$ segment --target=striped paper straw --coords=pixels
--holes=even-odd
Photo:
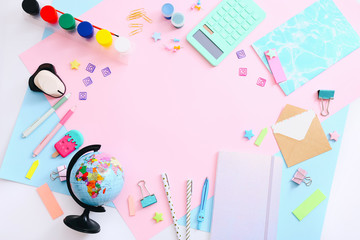
[[[186,240],[190,240],[190,234],[191,216],[191,206],[192,188],[192,180],[187,180],[187,188],[186,195],[187,199],[186,206]]]

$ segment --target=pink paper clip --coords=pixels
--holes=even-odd
[[[306,177],[307,173],[307,171],[303,169],[299,168],[298,169],[295,174],[293,178],[292,177],[292,181],[293,181],[298,184],[300,185],[302,181],[303,182],[304,182],[306,186],[310,186],[312,182],[311,178],[310,177]]]
[[[56,178],[60,178],[60,181],[65,181],[66,179],[67,169],[65,165],[62,165],[57,167],[57,172],[55,172],[55,171],[50,174],[50,178],[53,180],[58,179]]]
[[[265,51],[265,55],[269,65],[272,73],[276,82],[276,83],[280,83],[286,81],[287,79],[282,66],[279,58],[275,49],[269,49],[271,50]]]

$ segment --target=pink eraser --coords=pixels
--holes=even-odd
[[[282,66],[279,58],[275,49],[271,49],[267,51],[265,51],[265,55],[269,65],[272,73],[276,82],[276,83],[280,83],[286,81],[287,79]]]
[[[72,152],[77,149],[83,144],[84,140],[83,136],[79,131],[75,130],[70,130],[70,131],[66,133],[66,135],[55,144],[55,148],[58,153],[63,157],[65,157],[69,155]]]
[[[130,196],[129,194],[128,201],[129,215],[131,216],[135,216],[135,207],[134,200],[131,194]]]
[[[293,181],[298,184],[301,184],[306,176],[307,175],[307,171],[303,169],[299,168],[292,179],[292,181]]]

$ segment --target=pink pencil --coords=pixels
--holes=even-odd
[[[75,110],[76,108],[76,106],[69,110],[68,111],[56,126],[42,141],[36,148],[33,153],[33,157],[35,157],[40,154],[40,153],[43,149],[49,142],[54,136],[58,131],[66,122],[71,116]]]

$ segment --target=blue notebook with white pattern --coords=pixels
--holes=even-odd
[[[332,0],[321,0],[316,2],[306,9],[257,41],[252,46],[269,70],[270,71],[264,52],[275,47],[288,80],[279,84],[286,95],[288,95],[343,58],[355,50],[360,47],[360,38]]]

